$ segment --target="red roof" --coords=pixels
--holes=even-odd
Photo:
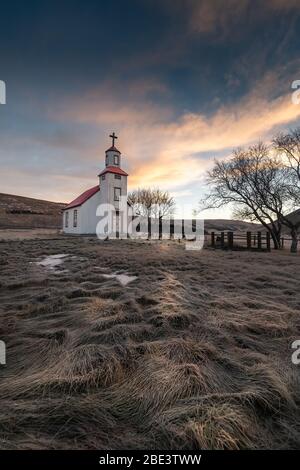
[[[99,184],[87,190],[71,202],[64,208],[64,210],[73,208],[81,205],[85,202],[100,190]]]
[[[98,176],[100,176],[106,173],[113,173],[125,176],[128,176],[128,174],[120,168],[118,167],[113,166],[109,166],[105,168]]]
[[[119,153],[120,154],[122,153],[114,146],[112,146],[106,150],[106,152],[110,151],[114,151]]]

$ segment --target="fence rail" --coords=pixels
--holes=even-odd
[[[238,232],[226,231],[216,232],[212,231],[208,237],[208,245],[215,248],[228,249],[239,249],[258,250],[271,251],[272,240],[269,232],[264,232],[260,231],[256,232]],[[285,248],[287,244],[292,242],[292,237],[281,237],[281,248]],[[297,240],[300,242],[300,239]]]
[[[222,249],[239,249],[237,248],[252,250],[252,249],[270,251],[271,249],[271,238],[269,232],[258,232],[254,233],[249,231],[245,233],[234,232],[230,231],[226,232],[222,231],[220,232],[211,232],[210,237],[210,246],[216,248],[218,247]]]

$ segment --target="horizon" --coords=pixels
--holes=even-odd
[[[109,145],[109,134],[114,130],[119,137],[117,145],[122,153],[122,164],[129,173],[129,190],[141,187],[159,187],[170,192],[175,199],[179,211],[188,204],[195,209],[204,191],[205,173],[215,158],[227,157],[235,147],[251,145],[259,140],[269,141],[276,132],[300,125],[300,106],[292,102],[292,83],[299,78],[300,60],[297,56],[297,36],[300,30],[299,16],[300,6],[297,1],[267,0],[263,3],[231,0],[221,10],[219,2],[168,0],[161,2],[149,0],[126,2],[99,2],[88,0],[84,5],[80,2],[27,2],[16,9],[11,5],[2,6],[4,22],[0,32],[2,63],[0,78],[6,85],[6,105],[0,105],[0,130],[1,192],[19,195],[56,202],[70,201],[97,182],[97,174],[104,164],[104,151]],[[232,219],[230,208],[201,213],[207,219]]]
[[[67,202],[57,201],[53,201],[45,199],[38,199],[31,196],[25,196],[20,194],[4,193],[0,193],[0,195],[25,198],[36,200],[38,200],[47,203],[62,204],[67,205],[72,201]],[[211,220],[226,220],[238,222],[248,222],[241,219],[228,218],[222,217],[223,218],[206,217],[202,217],[198,219]],[[261,225],[257,222],[249,222],[247,223],[255,225]],[[193,215],[191,218],[193,219],[197,219],[198,217]]]

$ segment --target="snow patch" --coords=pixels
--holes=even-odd
[[[49,255],[42,260],[34,263],[36,264],[52,270],[55,271],[56,267],[60,265],[64,262],[64,258],[68,257],[70,255],[66,254],[58,254],[54,255]]]
[[[118,280],[122,286],[126,286],[133,281],[137,279],[137,276],[130,276],[126,274],[102,274],[102,276],[109,279],[110,278],[114,278]]]

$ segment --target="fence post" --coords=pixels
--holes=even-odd
[[[229,249],[233,249],[233,241],[234,237],[233,232],[228,232],[227,235],[228,247]]]
[[[172,217],[170,220],[170,239],[174,239],[174,220]]]
[[[221,232],[221,248],[224,249],[225,243],[224,244],[225,241],[224,232]]]
[[[262,246],[262,234],[259,230],[259,232],[257,232],[257,239],[258,249],[261,250]]]
[[[151,239],[151,219],[152,218],[148,217],[148,240]]]
[[[271,251],[271,241],[270,232],[267,232],[266,234],[266,238],[267,250],[270,251]]]
[[[182,239],[185,239],[184,224],[184,219],[182,219]]]
[[[214,247],[215,247],[215,232],[211,232],[211,246]]]
[[[284,242],[285,240],[282,236],[281,243],[281,247],[283,250],[284,246]]]
[[[248,231],[247,234],[247,249],[251,249],[252,235],[251,231]]]

